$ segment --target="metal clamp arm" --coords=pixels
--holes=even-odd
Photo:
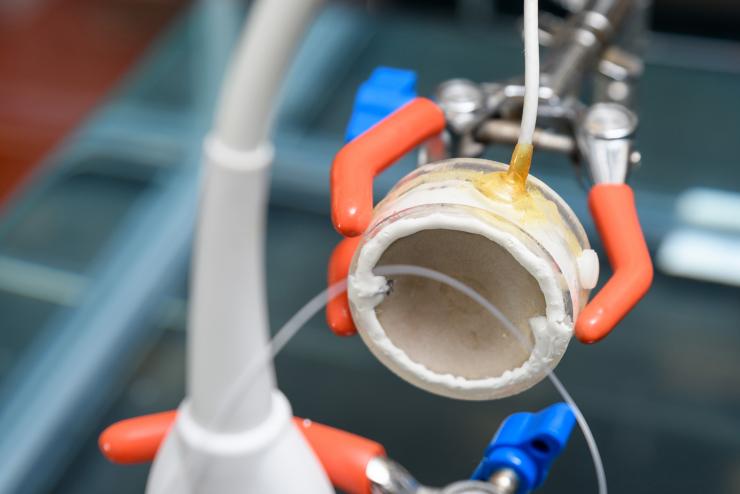
[[[576,321],[575,330],[576,337],[583,343],[593,343],[602,339],[613,329],[647,292],[653,280],[653,266],[638,218],[632,189],[626,184],[605,184],[596,184],[589,193],[589,206],[613,270],[613,275],[600,291],[587,305]]]
[[[337,155],[333,163],[331,172],[332,218],[335,227],[343,236],[352,237],[362,235],[371,222],[373,206],[373,191],[372,184],[374,177],[386,169],[405,154],[425,140],[438,134],[445,128],[445,117],[441,109],[430,100],[423,98],[416,98],[399,109],[346,145]]]
[[[442,132],[446,125],[444,113],[436,104],[426,98],[415,98],[350,142],[338,153],[333,163],[331,172],[332,218],[335,228],[346,237],[334,250],[329,261],[328,282],[332,284],[346,278],[352,258],[362,235],[371,222],[373,207],[373,179],[412,149],[426,140]],[[351,336],[357,332],[352,320],[347,296],[345,292],[328,302],[326,312],[327,322],[334,333],[341,336]]]
[[[592,179],[595,183],[589,194],[589,207],[613,270],[612,276],[597,295],[591,300],[578,317],[575,327],[575,335],[581,342],[592,343],[601,340],[613,329],[647,292],[652,282],[653,266],[639,221],[632,189],[624,183],[634,160],[632,140],[637,124],[637,117],[623,105],[611,103],[598,103],[589,108],[581,122],[578,134],[578,142],[582,156],[586,162]]]
[[[347,292],[345,291],[328,301],[326,308],[326,320],[333,333],[339,336],[353,336],[357,331],[351,316]],[[331,285],[347,278],[351,262],[355,252],[362,238],[358,236],[343,239],[335,248],[330,257],[328,271],[328,284]]]
[[[372,459],[385,456],[385,451],[382,445],[366,438],[304,419],[296,417],[293,422],[311,446],[334,486],[349,494],[370,494],[372,485],[367,475],[368,466]],[[123,420],[110,426],[99,437],[99,447],[109,461],[119,464],[132,464],[152,462],[160,446],[176,419],[177,410],[164,412]]]

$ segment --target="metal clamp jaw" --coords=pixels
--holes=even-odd
[[[392,460],[385,457],[376,457],[367,465],[367,476],[371,483],[371,489],[370,494],[516,494],[519,482],[517,473],[511,469],[501,469],[494,473],[488,481],[474,480],[465,480],[456,482],[440,488],[427,487],[419,484],[413,476],[401,466]]]
[[[370,494],[517,494],[519,487],[519,476],[513,469],[503,468],[493,473],[487,481],[479,480],[466,480],[455,482],[444,487],[438,488],[420,485],[412,475],[396,462],[385,457],[375,457],[368,465],[366,472],[367,476],[371,483],[371,489]]]
[[[638,120],[634,112],[619,103],[596,103],[587,109],[581,117],[576,128],[576,139],[579,155],[584,157],[588,164],[588,170],[591,181],[595,184],[618,184],[625,183],[631,169],[638,164],[641,158],[639,152],[634,149],[634,135],[637,128]]]
[[[644,70],[641,59],[616,44],[620,34],[642,24],[645,10],[644,0],[602,0],[591,2],[581,11],[564,20],[551,15],[541,14],[540,43],[548,49],[542,64],[540,88],[539,123],[543,124],[534,137],[535,148],[568,154],[575,162],[584,162],[589,167],[600,158],[598,153],[592,154],[589,147],[580,146],[577,136],[590,133],[593,127],[583,125],[592,120],[588,117],[595,109],[600,116],[605,113],[604,107],[592,108],[603,103],[611,103],[609,108],[620,114],[630,113],[630,132],[622,137],[631,143],[637,124],[637,117],[631,109],[634,101],[634,86]],[[447,156],[479,156],[489,144],[513,144],[517,141],[524,91],[521,80],[478,84],[462,79],[454,79],[439,85],[435,100],[443,110],[447,121]],[[585,81],[590,80],[593,86],[592,103],[586,104],[578,98]],[[635,165],[639,155],[628,153],[627,167]],[[631,46],[640,45],[639,41],[631,40]],[[435,160],[442,156],[430,156]]]

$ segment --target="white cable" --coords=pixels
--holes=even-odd
[[[555,373],[550,370],[548,377],[556,389],[572,409],[591,454],[597,478],[598,490],[599,494],[607,494],[607,484],[604,466],[602,460],[596,441],[590,428],[582,412]]]
[[[217,139],[234,150],[251,151],[267,142],[282,81],[306,28],[324,0],[265,0],[255,3],[234,53],[232,62],[227,73],[215,118],[213,133]]]
[[[538,21],[538,0],[524,0],[524,30],[525,84],[521,126],[518,144],[532,144],[536,124],[539,95],[539,44]]]
[[[273,150],[269,140],[272,113],[276,106],[281,83],[313,16],[325,0],[259,0],[250,11],[223,83],[213,128],[205,142],[203,153],[205,173],[194,247],[192,296],[188,319],[188,395],[195,420],[202,425],[211,421],[228,385],[269,340],[263,271],[264,232],[270,169],[273,159]],[[240,410],[220,433],[247,430],[263,422],[270,413],[273,397],[274,379],[271,371],[262,373],[261,379],[250,388],[252,395],[242,397],[242,402],[236,405]]]

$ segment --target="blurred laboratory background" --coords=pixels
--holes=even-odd
[[[143,493],[148,467],[110,465],[97,450],[97,434],[116,420],[176,407],[184,395],[184,354],[190,247],[197,203],[201,138],[207,130],[225,64],[248,7],[246,2],[219,0],[0,0],[0,493]],[[651,16],[652,26],[638,98],[640,166],[631,177],[649,247],[657,263],[654,288],[608,339],[592,347],[573,342],[557,371],[594,428],[612,493],[738,493],[740,482],[740,3],[729,0],[656,0]],[[330,1],[310,29],[284,89],[276,130],[277,159],[272,178],[267,244],[267,268],[271,324],[274,331],[325,285],[327,258],[340,238],[329,221],[328,167],[340,147],[357,88],[379,64],[416,71],[419,94],[431,96],[442,81],[462,77],[478,82],[510,79],[523,72],[519,0]],[[512,412],[541,409],[559,398],[546,380],[520,396],[486,403],[460,402],[426,394],[395,377],[372,357],[358,338],[335,338],[318,315],[276,359],[278,380],[296,414],[374,438],[424,483],[438,485],[469,476],[499,423]],[[605,260],[586,207],[586,193],[567,157],[540,152],[531,170],[571,203]],[[541,493],[595,493],[596,479],[583,438],[576,432]],[[375,189],[379,196],[415,165],[412,156],[382,176]],[[541,0],[542,7],[560,15],[564,7]],[[511,148],[501,147],[490,156],[505,160]]]

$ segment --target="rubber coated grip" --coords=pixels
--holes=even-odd
[[[425,98],[416,98],[403,106],[344,146],[336,156],[332,165],[330,186],[331,192],[332,219],[335,227],[345,237],[354,237],[363,234],[371,222],[373,206],[373,178],[425,140],[441,132],[445,127],[445,117],[441,109],[431,101]]]
[[[174,410],[123,420],[110,426],[99,436],[99,447],[104,456],[113,463],[124,464],[133,464],[149,462],[153,460],[161,443],[166,436],[174,422],[177,412]]]
[[[373,458],[386,456],[384,448],[378,443],[354,434],[310,421],[296,418],[294,422],[303,433],[320,461],[333,485],[347,494],[371,494],[372,486],[366,474],[367,465]]]
[[[347,292],[345,291],[332,299],[327,303],[326,310],[326,316],[327,322],[332,332],[339,336],[353,336],[357,331],[352,319],[349,304]],[[355,252],[360,242],[361,237],[344,238],[335,248],[330,257],[328,271],[328,280],[329,286],[333,284],[347,278],[351,262]]]
[[[611,277],[599,292],[587,305],[578,317],[575,327],[575,335],[582,343],[594,343],[605,337],[613,329],[647,292],[653,280],[653,266],[639,221],[632,189],[627,184],[598,184],[592,188],[589,194],[589,206],[598,231],[605,248],[613,273]]]
[[[295,417],[293,423],[304,436],[322,465],[333,485],[348,494],[371,494],[371,484],[366,474],[367,465],[372,458],[386,455],[382,445],[366,438],[307,420]],[[150,462],[155,458],[158,449],[175,421],[177,410],[123,420],[112,425],[100,435],[99,446],[105,457],[112,462],[120,464],[130,464]]]

